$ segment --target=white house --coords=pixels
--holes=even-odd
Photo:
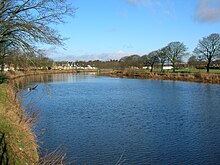
[[[173,69],[173,66],[167,65],[168,66],[163,66],[163,70],[169,70]],[[151,69],[151,66],[144,66],[143,69]]]
[[[163,70],[169,70],[173,69],[173,66],[163,66]]]

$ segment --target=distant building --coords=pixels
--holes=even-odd
[[[67,63],[54,63],[52,69],[57,70],[73,70],[71,69],[78,70],[97,70],[97,68],[90,65],[84,66],[79,65],[79,64],[69,62]]]
[[[93,67],[89,65],[85,66],[87,67],[81,66],[77,66],[79,65],[74,64],[73,69],[74,69],[78,70],[76,69],[81,70],[97,70],[97,68],[95,67]]]
[[[168,66],[163,66],[163,70],[169,70],[173,69],[173,66],[167,65]],[[151,66],[144,66],[143,69],[151,69]]]
[[[169,70],[173,69],[173,66],[163,66],[163,70]]]

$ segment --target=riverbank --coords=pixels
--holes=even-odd
[[[0,157],[0,164],[39,164],[39,158],[35,136],[32,132],[32,126],[30,121],[27,117],[25,113],[20,106],[15,96],[15,92],[13,88],[13,84],[7,82],[11,80],[21,77],[35,75],[51,74],[74,73],[89,73],[85,71],[64,70],[60,70],[54,71],[17,72],[7,72],[7,79],[3,76],[1,77],[0,92]],[[144,79],[163,80],[188,81],[193,82],[211,83],[216,84],[220,84],[220,74],[204,73],[175,73],[153,72],[145,72],[137,70],[100,70],[96,71],[89,71],[94,73],[108,75],[113,77],[132,78]]]
[[[56,151],[41,158],[39,157],[37,141],[35,136],[32,131],[34,118],[26,113],[23,109],[22,111],[21,103],[16,99],[16,94],[19,90],[15,80],[24,77],[29,76],[49,74],[79,73],[78,71],[72,70],[52,70],[50,71],[33,71],[25,72],[15,71],[10,71],[5,74],[3,72],[0,76],[0,165],[9,164],[23,165],[24,164],[50,164],[51,162],[55,162],[59,164],[59,162],[63,161],[63,156],[62,151]]]
[[[8,75],[10,79],[14,79],[22,77],[36,75],[51,74],[76,73],[96,73],[99,75],[105,75],[113,77],[128,78],[146,79],[159,80],[170,80],[179,81],[198,82],[203,83],[220,84],[220,74],[218,73],[208,73],[200,72],[190,73],[174,72],[176,73],[170,72],[150,72],[146,70],[121,70],[105,69],[103,69],[98,70],[57,70],[39,71],[19,72],[9,72]]]
[[[135,70],[119,70],[109,73],[112,77],[131,78],[145,79],[160,80],[168,80],[181,81],[196,82],[205,83],[220,84],[220,74],[208,73],[199,73],[201,72],[195,73],[181,73],[163,72],[151,72]]]
[[[0,84],[0,164],[4,165],[5,164],[14,164],[18,165],[29,164],[38,164],[39,159],[35,135],[32,132],[32,125],[31,120],[27,116],[20,106],[16,98],[15,92],[13,88],[13,85],[5,81]]]
[[[24,72],[18,71],[14,72],[16,71],[11,71],[7,72],[7,78],[8,76],[11,80],[14,79],[27,76],[39,75],[48,74],[55,74],[70,73],[77,73],[77,71],[75,70],[47,70],[43,71],[28,71]]]

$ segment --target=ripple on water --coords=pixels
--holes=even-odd
[[[76,164],[81,164],[85,161],[89,164],[115,164],[123,153],[124,164],[211,164],[220,164],[220,113],[219,109],[220,105],[220,86],[206,84],[168,81],[161,81],[111,78],[105,77],[98,77],[94,75],[70,75],[61,76],[63,81],[58,81],[59,77],[56,76],[56,82],[48,82],[51,95],[45,95],[35,106],[42,110],[41,113],[43,119],[37,127],[37,129],[46,128],[45,134],[39,138],[43,141],[42,148],[47,148],[51,151],[62,144],[67,148],[67,156],[70,158],[78,158]],[[38,90],[32,92],[28,98],[24,98],[24,104],[42,94],[45,90],[43,83],[39,83]]]

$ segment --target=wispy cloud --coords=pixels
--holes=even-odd
[[[198,21],[203,22],[219,22],[220,20],[220,0],[199,0],[199,1],[195,15],[195,19]]]
[[[125,44],[123,47],[126,49],[132,49],[134,47],[130,44]]]
[[[127,4],[131,5],[135,7],[144,7],[150,11],[154,15],[156,14],[154,13],[165,15],[171,15],[175,13],[175,9],[173,5],[174,2],[171,0],[124,0],[128,3]]]
[[[150,1],[148,0],[126,0],[128,4],[135,6],[142,5],[146,6],[149,5]]]
[[[76,55],[63,55],[59,56],[55,55],[51,56],[50,54],[50,58],[54,59],[56,61],[64,61],[62,60],[69,61],[82,61],[99,60],[103,61],[114,60],[118,60],[125,56],[127,56],[131,54],[132,53],[125,52],[121,50],[119,50],[115,52],[106,53],[96,54],[92,54]]]

